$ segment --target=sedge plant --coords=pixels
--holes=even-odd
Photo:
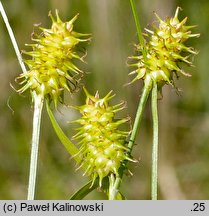
[[[17,92],[22,93],[28,90],[31,92],[34,107],[32,143],[29,180],[28,191],[28,199],[33,200],[35,196],[35,192],[39,142],[42,110],[45,100],[48,114],[55,131],[61,141],[64,145],[71,156],[77,163],[77,169],[84,169],[84,175],[90,176],[90,181],[72,195],[71,199],[82,199],[93,190],[100,187],[107,195],[109,200],[120,199],[125,199],[120,191],[120,185],[127,166],[128,161],[136,162],[131,155],[141,122],[144,109],[151,92],[153,129],[151,197],[153,201],[157,199],[158,157],[158,113],[157,104],[158,92],[162,92],[163,85],[169,84],[175,87],[175,75],[181,75],[190,76],[188,73],[184,72],[181,66],[182,62],[192,67],[191,56],[198,53],[192,47],[186,46],[186,41],[190,38],[199,36],[199,34],[192,34],[191,29],[195,26],[186,26],[187,18],[179,21],[178,15],[181,7],[177,7],[174,17],[163,20],[156,14],[158,21],[158,26],[154,26],[153,30],[145,29],[146,33],[143,35],[141,29],[140,22],[134,0],[130,0],[132,10],[138,35],[139,42],[136,46],[137,54],[129,58],[133,61],[130,66],[136,68],[130,74],[135,76],[130,84],[141,79],[144,84],[133,126],[132,131],[124,131],[120,129],[120,125],[128,124],[129,118],[116,119],[114,115],[124,108],[124,103],[120,103],[115,105],[110,105],[110,101],[114,96],[111,90],[104,98],[100,98],[98,91],[93,97],[84,87],[86,98],[85,104],[81,106],[74,106],[74,108],[80,112],[81,117],[73,122],[81,125],[72,139],[78,141],[77,147],[64,133],[56,120],[50,107],[52,102],[57,110],[58,102],[63,102],[64,94],[65,89],[72,94],[79,88],[80,82],[85,73],[75,65],[74,59],[83,61],[83,56],[78,55],[78,44],[90,40],[89,35],[79,33],[74,31],[74,23],[77,19],[78,15],[74,16],[69,22],[63,22],[60,18],[56,9],[56,17],[49,13],[52,23],[51,28],[48,29],[39,27],[41,34],[34,33],[32,38],[33,44],[26,44],[32,49],[29,51],[23,51],[24,55],[28,57],[24,62],[20,53],[13,33],[0,0],[0,11],[6,25],[20,64],[23,72],[17,79],[20,80],[21,87]]]
[[[17,79],[20,79],[22,87],[17,91],[20,93],[30,90],[34,107],[33,124],[32,141],[29,178],[28,191],[27,200],[33,200],[35,196],[36,177],[37,173],[38,153],[42,110],[45,99],[49,105],[52,101],[57,109],[58,102],[63,102],[64,92],[65,89],[71,93],[75,92],[78,88],[80,81],[84,74],[85,73],[74,64],[74,58],[83,61],[83,57],[80,57],[78,53],[77,47],[80,42],[84,42],[89,40],[89,35],[75,32],[73,28],[74,23],[78,17],[78,14],[69,21],[64,23],[60,18],[56,9],[56,19],[50,12],[49,15],[52,21],[52,25],[50,29],[42,28],[40,26],[41,34],[34,34],[32,40],[36,43],[32,44],[26,44],[33,49],[27,52],[25,50],[24,53],[32,58],[23,61],[23,59],[18,48],[13,32],[10,26],[2,4],[0,1],[0,10],[10,36],[13,45],[23,72]],[[72,143],[68,141],[66,148],[73,155],[77,153],[77,148]],[[28,65],[28,69],[26,69],[24,62]]]
[[[180,63],[184,63],[191,67],[193,63],[189,60],[191,56],[198,53],[191,47],[186,46],[186,41],[190,38],[199,37],[199,34],[192,34],[191,29],[196,26],[186,26],[187,18],[185,18],[180,22],[178,16],[181,7],[177,7],[174,17],[168,18],[167,20],[163,20],[156,14],[159,24],[158,26],[154,26],[153,30],[145,29],[147,33],[145,35],[147,40],[143,37],[137,12],[134,0],[130,0],[138,34],[139,44],[136,45],[138,54],[129,58],[135,61],[131,66],[137,68],[129,74],[136,77],[130,82],[132,83],[138,80],[143,80],[144,86],[138,108],[134,124],[132,133],[129,140],[129,147],[131,151],[136,138],[138,128],[139,128],[144,106],[151,91],[153,96],[151,97],[152,105],[153,131],[152,161],[151,197],[152,201],[157,199],[157,198],[158,158],[158,121],[157,98],[158,92],[161,92],[164,85],[169,84],[175,87],[174,76],[181,74],[187,76],[191,75],[185,72],[184,72]],[[121,175],[118,179],[115,186],[118,189],[123,173],[121,171]]]
[[[75,109],[79,110],[83,117],[73,122],[79,123],[81,126],[73,139],[80,139],[79,146],[80,144],[79,153],[81,156],[81,160],[80,164],[78,168],[84,167],[85,169],[84,175],[89,175],[92,180],[92,186],[98,177],[99,181],[99,187],[102,188],[103,178],[108,177],[108,182],[109,186],[108,193],[108,197],[110,200],[114,199],[114,183],[116,178],[119,174],[119,168],[124,165],[124,160],[135,161],[129,156],[127,156],[128,149],[126,145],[126,139],[130,131],[123,131],[119,130],[119,126],[128,122],[130,118],[115,119],[116,113],[124,108],[124,104],[123,102],[113,106],[110,106],[109,102],[114,96],[111,91],[104,97],[100,99],[98,91],[94,96],[90,95],[86,89],[84,88],[86,96],[86,104],[79,107],[75,107]]]
[[[40,127],[41,115],[44,99],[47,99],[47,103],[53,102],[56,108],[59,101],[63,100],[64,89],[72,93],[77,89],[84,72],[81,70],[74,64],[73,59],[84,60],[77,54],[77,45],[90,39],[84,34],[78,33],[73,30],[74,23],[78,17],[77,15],[67,22],[63,22],[60,18],[56,9],[56,20],[50,12],[49,15],[52,21],[52,25],[50,29],[40,28],[42,32],[40,35],[36,35],[32,40],[36,43],[27,45],[33,49],[28,52],[23,52],[32,58],[25,61],[29,69],[27,73],[22,73],[18,78],[22,80],[21,84],[23,85],[19,92],[22,93],[29,89],[31,92],[34,105],[33,135],[32,142],[31,158],[28,193],[28,200],[34,199],[36,179],[36,175],[38,156],[39,135]],[[76,153],[75,147],[69,143],[73,152],[71,153]]]

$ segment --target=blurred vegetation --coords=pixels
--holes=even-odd
[[[151,26],[155,19],[153,11],[157,12],[161,17],[172,16],[178,5],[183,9],[179,15],[183,17],[188,16],[188,24],[197,24],[196,32],[201,33],[201,37],[197,39],[190,39],[191,44],[200,51],[194,62],[196,67],[188,69],[192,76],[191,78],[181,76],[176,85],[182,90],[179,96],[173,88],[168,86],[163,89],[163,96],[159,103],[160,137],[159,174],[159,185],[160,199],[209,199],[209,99],[208,88],[209,74],[208,70],[209,56],[209,0],[192,1],[188,0],[153,0],[136,1],[143,28]],[[33,26],[40,23],[45,27],[49,27],[51,22],[47,15],[50,10],[54,13],[57,8],[60,12],[60,17],[64,20],[69,20],[77,13],[81,13],[75,25],[75,29],[79,32],[92,33],[92,41],[86,48],[88,52],[86,60],[87,64],[82,66],[88,73],[85,79],[85,85],[92,94],[98,89],[102,97],[112,89],[116,94],[114,101],[116,103],[122,100],[127,101],[127,109],[121,113],[121,117],[130,115],[133,122],[141,91],[142,83],[136,83],[127,87],[122,86],[130,81],[128,74],[130,70],[126,65],[127,57],[132,55],[134,51],[134,45],[137,41],[136,29],[128,0],[84,0],[23,0],[19,1],[5,0],[3,3],[21,50],[27,49],[24,44],[31,42],[31,33],[38,28]],[[26,199],[29,169],[31,130],[33,112],[30,94],[18,95],[9,85],[19,88],[15,79],[21,71],[3,21],[0,18],[0,75],[1,79],[0,92],[0,199]],[[37,199],[68,199],[70,195],[88,181],[88,177],[83,177],[80,171],[75,172],[75,164],[57,138],[50,124],[46,111],[43,115],[40,149],[40,155],[37,186]],[[137,164],[128,165],[134,176],[125,176],[121,188],[125,196],[129,199],[150,199],[150,177],[152,130],[152,124],[150,108],[150,103],[148,103],[136,145],[133,152],[133,156],[141,161]],[[70,108],[60,106],[59,112],[56,113],[56,117],[70,138],[74,133],[75,125],[66,122],[78,118],[79,114]],[[72,96],[66,95],[66,104],[73,105],[81,105],[84,101],[84,94],[80,92]],[[98,191],[88,195],[87,199],[106,199],[104,195]]]

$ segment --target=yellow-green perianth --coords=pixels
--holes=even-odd
[[[177,74],[181,73],[185,75],[189,75],[184,72],[181,67],[179,63],[183,62],[190,66],[193,65],[189,58],[192,54],[196,54],[193,48],[185,45],[185,43],[189,38],[194,37],[198,37],[200,34],[192,34],[190,29],[195,26],[186,26],[187,17],[179,22],[178,15],[180,8],[178,7],[173,18],[167,19],[165,22],[156,15],[159,21],[159,26],[157,27],[155,26],[153,31],[146,29],[144,29],[148,32],[147,37],[147,41],[145,45],[146,53],[146,60],[142,54],[141,55],[130,57],[138,61],[131,65],[138,68],[129,74],[136,74],[136,76],[132,82],[141,79],[145,80],[150,78],[161,87],[166,83],[173,84],[173,74]],[[136,49],[141,53],[142,52],[142,48],[139,44]]]
[[[75,32],[73,29],[73,25],[78,16],[73,17],[69,22],[62,22],[58,15],[58,13],[56,10],[56,21],[50,12],[49,16],[50,16],[52,20],[52,25],[50,29],[40,28],[42,32],[38,37],[36,34],[32,40],[36,43],[27,45],[32,47],[32,51],[24,52],[26,54],[32,57],[32,58],[25,61],[29,68],[28,72],[21,75],[20,78],[24,78],[23,82],[24,86],[18,92],[23,92],[28,89],[35,91],[37,95],[42,95],[45,97],[49,97],[50,100],[54,101],[55,105],[56,106],[65,89],[72,92],[76,89],[81,78],[84,73],[73,63],[73,59],[77,59],[82,60],[82,57],[79,56],[77,52],[77,47],[78,43],[89,40],[88,35]]]
[[[118,130],[119,125],[126,123],[130,118],[125,118],[118,120],[115,119],[115,115],[118,111],[123,109],[124,107],[122,103],[114,106],[110,106],[108,102],[113,97],[112,92],[108,93],[105,97],[100,99],[97,91],[95,96],[90,95],[85,89],[86,96],[87,96],[85,105],[75,108],[79,110],[82,115],[82,117],[74,122],[81,124],[81,127],[77,129],[80,131],[73,137],[82,141],[79,142],[80,146],[80,152],[82,159],[80,167],[84,167],[85,171],[84,175],[86,174],[90,175],[94,182],[97,177],[99,177],[100,187],[102,186],[102,180],[105,176],[109,176],[112,172],[116,177],[118,174],[118,170],[124,160],[131,160],[127,155],[127,147],[125,147],[125,143],[129,132],[125,131]]]

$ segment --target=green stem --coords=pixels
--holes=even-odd
[[[39,141],[40,131],[41,117],[44,99],[43,95],[38,95],[34,92],[33,91],[34,109],[33,123],[32,142],[31,156],[30,167],[29,181],[28,190],[28,194],[27,199],[29,200],[33,200],[34,198],[35,191],[36,177],[37,168],[38,152]],[[7,29],[13,46],[23,73],[27,73],[27,70],[24,63],[20,52],[17,43],[12,29],[9,23],[8,19],[1,1],[0,2],[0,12],[1,14]]]
[[[0,12],[4,21],[10,37],[11,41],[15,51],[20,65],[23,72],[23,73],[27,73],[27,70],[22,59],[22,57],[17,44],[14,34],[10,25],[6,14],[2,4],[0,0]]]
[[[152,80],[148,75],[146,79],[144,82],[144,86],[138,107],[134,123],[132,132],[129,140],[128,147],[129,150],[128,153],[130,155],[133,148],[140,125],[142,117],[143,112],[148,98],[150,92],[152,88]],[[147,57],[146,56],[147,53],[144,40],[141,29],[140,20],[137,12],[136,5],[134,0],[130,0],[130,2],[134,18],[136,26],[139,42],[142,47],[142,52],[144,60],[146,60]],[[121,167],[119,174],[119,176],[117,176],[112,189],[112,199],[115,199],[116,196],[121,183],[124,171],[125,168],[128,162],[129,161],[125,161],[124,164],[125,165]]]
[[[152,82],[151,77],[150,79],[148,75],[147,77],[149,78],[143,83],[145,83],[144,86],[138,107],[134,123],[131,135],[129,140],[128,147],[129,150],[128,153],[130,155],[133,148],[140,125],[142,119],[142,115],[148,98],[150,92],[152,88]],[[126,167],[128,161],[124,161],[124,166],[122,166],[118,177],[117,176],[114,185],[112,189],[112,196],[114,200],[118,192],[123,175],[125,167]]]
[[[131,135],[129,141],[128,145],[129,153],[130,154],[131,152],[136,139],[137,134],[139,129],[142,117],[143,112],[150,92],[152,88],[152,79],[147,76],[147,78],[144,83],[145,83],[144,86],[142,93],[142,94],[138,107],[134,123]]]
[[[141,29],[140,20],[137,12],[136,5],[134,0],[130,0],[130,4],[131,4],[132,11],[134,18],[137,31],[139,42],[142,47],[142,52],[144,60],[146,60],[147,57],[146,56],[147,51],[146,53],[146,51],[145,44]]]
[[[157,85],[156,82],[153,86],[152,93],[152,109],[153,127],[153,140],[152,157],[152,174],[151,196],[152,200],[157,200],[157,189],[158,167],[158,118],[157,101],[157,96],[158,88],[157,90]]]
[[[114,175],[112,173],[109,178],[109,183],[108,198],[110,200],[115,200],[116,198],[116,197],[118,190],[114,187],[115,179]]]
[[[29,179],[28,194],[27,199],[30,200],[34,200],[35,189],[36,181],[37,165],[38,157],[39,139],[40,135],[41,117],[44,99],[45,98],[41,95],[36,95],[35,91],[34,93],[33,91],[34,107],[33,125],[32,142],[31,156],[30,163],[30,170]]]

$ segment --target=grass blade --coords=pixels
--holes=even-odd
[[[76,154],[78,154],[78,149],[69,139],[65,134],[58,124],[50,108],[48,100],[46,103],[47,111],[53,127],[57,135],[61,142],[69,153],[76,161],[76,162],[80,162],[80,157]]]
[[[70,200],[81,200],[91,192],[95,189],[99,187],[99,182],[97,178],[92,186],[92,180],[90,181],[86,184],[73,194],[70,198]]]

